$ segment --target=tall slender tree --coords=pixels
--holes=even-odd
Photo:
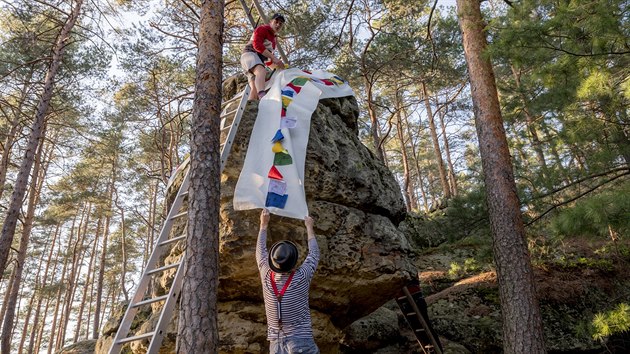
[[[52,51],[52,58],[44,82],[44,86],[33,122],[27,146],[24,153],[9,206],[0,236],[0,275],[4,272],[10,249],[15,233],[17,222],[22,205],[29,177],[38,145],[41,144],[44,122],[53,94],[55,79],[69,41],[71,32],[79,16],[83,2],[83,0],[77,0],[72,11],[67,20],[62,28]]]
[[[189,193],[187,249],[185,256],[185,271],[181,295],[177,353],[216,353],[218,348],[217,292],[218,282],[220,183],[220,121],[224,4],[223,0],[204,0],[201,4],[197,61],[192,127],[190,181]]]
[[[481,13],[479,0],[457,0],[457,10],[461,28],[466,59],[468,66],[475,119],[483,169],[493,242],[494,257],[496,265],[502,314],[504,347],[504,352],[508,354],[529,353],[545,353],[545,349],[540,310],[535,290],[532,266],[526,241],[526,236],[521,213],[507,140],[500,109],[494,74],[490,60],[484,54],[487,44],[486,40],[485,25]]]

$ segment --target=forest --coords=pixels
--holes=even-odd
[[[509,155],[507,168],[513,176],[528,262],[536,269],[627,269],[630,258],[630,2],[623,0],[460,0],[456,1],[346,0],[260,0],[269,13],[280,12],[288,19],[279,39],[292,67],[308,70],[325,69],[349,81],[360,108],[358,125],[359,139],[394,176],[399,185],[408,215],[422,221],[422,227],[412,242],[421,256],[439,247],[474,245],[476,251],[464,261],[451,263],[448,275],[459,279],[500,268],[492,216],[501,219],[483,172],[495,164],[493,154],[484,154],[484,133],[473,78],[457,7],[466,4],[481,9],[486,47],[479,57],[490,63]],[[165,199],[170,176],[190,153],[196,70],[202,4],[201,0],[1,0],[0,7],[0,216],[3,225],[0,237],[0,353],[53,353],[73,343],[97,338],[105,322],[122,302],[131,299],[168,211]],[[222,79],[241,73],[240,52],[253,31],[239,1],[228,0],[224,3]],[[609,311],[593,314],[580,328],[594,341],[603,342],[630,329],[630,297],[611,299]],[[571,253],[569,249],[587,249],[586,253]]]

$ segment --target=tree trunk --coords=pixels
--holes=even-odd
[[[370,131],[376,155],[379,160],[385,165],[385,154],[382,148],[381,140],[379,132],[379,126],[378,117],[374,107],[373,100],[373,96],[372,83],[366,78],[364,78],[364,82],[366,86],[367,98],[367,107],[368,113],[370,120]]]
[[[439,114],[441,130],[443,138],[444,146],[448,167],[449,167],[448,172],[448,176],[452,190],[451,191],[453,196],[457,196],[458,192],[458,188],[457,181],[455,174],[455,170],[452,162],[450,150],[450,144],[449,144],[446,130],[445,125],[444,118],[446,114],[442,110]]]
[[[219,241],[220,177],[220,119],[222,67],[223,27],[224,2],[217,0],[202,1],[192,124],[190,182],[189,192],[187,250],[185,254],[185,271],[181,295],[177,349],[177,353],[217,353],[219,341],[217,313],[217,304]]]
[[[125,281],[127,269],[126,239],[125,224],[125,212],[123,207],[118,204],[118,198],[116,198],[115,203],[116,207],[119,209],[121,216],[121,244],[122,266],[120,278],[121,280],[121,290],[124,296],[125,301],[128,302],[129,300],[129,295],[125,285]],[[116,193],[117,197],[119,195]]]
[[[114,186],[116,179],[116,162],[112,160],[112,176],[108,188],[107,205],[105,213],[106,214],[104,222],[103,240],[101,254],[96,291],[96,295],[93,328],[93,339],[97,339],[100,328],[100,321],[102,296],[105,270],[106,265],[108,241],[110,223],[111,219],[111,215]]]
[[[18,105],[14,111],[18,113],[13,115],[13,119],[9,119],[9,116],[5,114],[7,121],[11,121],[11,128],[4,143],[4,147],[0,161],[0,198],[2,197],[4,190],[11,152],[18,131],[21,127],[19,116],[23,109],[24,104],[28,95],[28,89],[31,84],[34,69],[31,68],[22,87],[22,90]]]
[[[407,210],[408,212],[415,209],[415,205],[411,206],[413,202],[412,193],[410,189],[411,185],[410,180],[410,173],[406,147],[405,140],[404,128],[403,123],[401,117],[401,112],[398,98],[397,94],[396,101],[398,106],[396,115],[397,119],[397,133],[400,145],[403,168],[403,193]]]
[[[451,196],[450,189],[447,178],[446,168],[445,168],[439,143],[434,117],[430,103],[428,92],[424,81],[422,81],[421,84],[424,102],[428,118],[429,128],[432,140],[433,148],[436,159],[440,179],[440,183],[442,187],[443,192],[443,196],[445,200],[450,199]]]
[[[423,203],[424,211],[428,212],[429,209],[428,204],[426,192],[418,160],[418,155],[416,145],[413,139],[414,138],[410,138],[410,142],[412,150],[412,156],[414,161],[416,172],[416,179],[420,188]],[[407,131],[407,136],[413,137],[408,121],[407,114],[404,115],[405,124]]]
[[[543,181],[548,181],[548,169],[538,131],[537,132],[535,118],[531,113],[529,107],[529,103],[522,90],[521,81],[521,75],[513,65],[510,65],[511,70],[514,78],[519,97],[523,106],[523,112],[526,118],[526,122],[533,148],[535,152],[543,174]]]
[[[457,0],[457,11],[463,36],[463,43],[469,72],[472,98],[483,169],[493,242],[494,257],[497,270],[503,327],[504,352],[508,354],[525,353],[529,354],[545,353],[545,349],[540,310],[535,290],[533,272],[526,241],[526,236],[514,179],[510,154],[501,115],[493,69],[485,51],[487,44],[484,30],[485,26],[482,18],[479,0]]]
[[[77,229],[77,239],[74,245],[73,252],[73,258],[72,267],[68,279],[65,297],[64,300],[64,309],[61,324],[59,330],[58,341],[59,343],[57,347],[62,348],[64,340],[65,340],[67,327],[72,309],[72,305],[74,302],[77,280],[81,273],[82,265],[85,254],[83,250],[86,234],[84,231],[86,226],[89,222],[91,211],[91,205],[88,201],[88,205],[84,209],[85,220],[81,220],[79,227]]]
[[[46,174],[46,168],[40,169],[42,166],[42,151],[45,149],[43,144],[37,149],[33,171],[33,176],[29,193],[27,212],[24,220],[17,259],[17,262],[12,280],[11,294],[8,300],[7,310],[4,318],[0,340],[0,353],[11,353],[11,341],[15,315],[16,306],[18,303],[18,296],[28,248],[29,240],[31,233],[36,206],[39,200],[40,193],[43,185],[43,181]]]
[[[38,329],[41,306],[43,299],[43,295],[40,289],[44,288],[47,282],[50,266],[53,262],[52,258],[54,253],[55,245],[59,236],[60,231],[62,224],[58,223],[52,240],[44,273],[44,275],[41,279],[41,283],[37,284],[39,292],[40,292],[37,300],[37,304],[33,321],[33,327],[30,336],[28,349],[27,351],[29,354],[34,352],[34,350],[36,335],[43,326]],[[59,253],[57,251],[53,267],[51,268],[55,269],[57,264],[58,260]],[[47,309],[43,312],[46,313]]]
[[[93,280],[92,276],[96,257],[95,255],[96,251],[96,247],[98,243],[98,233],[94,239],[90,255],[90,259],[87,272],[86,277],[85,285],[83,287],[83,291],[81,299],[81,303],[77,317],[77,322],[75,330],[74,338],[74,342],[77,342],[79,340],[80,332],[84,310],[87,300],[87,292],[91,287]],[[85,334],[89,333],[89,316],[86,322],[87,326]]]
[[[53,319],[51,327],[48,350],[48,354],[50,354],[57,349],[55,343],[58,318],[59,313],[59,309],[61,302],[62,287],[58,288],[56,297],[54,310],[53,311]],[[66,272],[68,265],[68,255],[66,254],[63,258],[63,266],[62,266],[60,283],[63,284],[66,280]],[[65,249],[69,249],[73,242],[75,225],[76,221],[76,214],[73,220],[69,238]],[[47,314],[45,314],[45,318],[47,318]]]
[[[24,325],[22,329],[22,334],[20,339],[20,343],[18,347],[18,354],[22,354],[24,350],[24,346],[26,339],[30,332],[29,331],[31,323],[30,322],[31,315],[33,311],[35,301],[38,296],[36,296],[37,292],[37,288],[41,281],[41,273],[43,266],[47,248],[46,249],[46,245],[43,251],[40,256],[37,273],[35,277],[34,283],[34,287],[32,295],[29,300],[28,309],[27,313],[25,316]],[[31,333],[35,328],[35,324],[33,324],[33,329],[31,329]]]
[[[98,328],[95,332],[94,327],[90,338],[89,330],[90,322],[93,326],[92,319],[92,314],[95,307],[94,303],[95,299],[94,292],[95,294],[95,288],[96,282],[93,280],[90,284],[90,302],[88,308],[87,322],[88,324],[88,335],[86,336],[86,340],[94,337],[94,333],[98,334]],[[100,234],[102,226],[102,217],[99,217],[96,228],[95,235],[97,245],[100,238]],[[94,265],[92,272],[92,278],[97,280],[98,269]],[[94,251],[94,257],[96,257],[96,251]]]
[[[17,271],[16,267],[14,267],[11,272],[9,279],[7,281],[7,287],[5,291],[3,299],[2,306],[0,309],[0,319],[3,323],[6,314],[10,296],[12,292],[13,280]]]
[[[44,83],[44,88],[39,102],[29,138],[18,174],[5,220],[0,237],[0,274],[4,273],[10,249],[14,236],[17,222],[24,197],[35,154],[38,146],[43,138],[43,127],[45,119],[53,93],[54,84],[54,80],[60,66],[66,46],[70,38],[70,32],[74,25],[79,15],[83,0],[77,0],[75,7],[63,27],[53,50],[52,62],[47,72]]]

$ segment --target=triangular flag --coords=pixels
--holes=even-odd
[[[276,207],[282,209],[285,207],[288,197],[288,195],[280,195],[273,193],[269,192],[266,199],[265,206],[268,207]]]
[[[295,94],[299,94],[299,92],[300,92],[302,88],[299,86],[297,86],[291,82],[292,83],[287,84],[286,88],[287,87],[288,87],[292,89],[297,93]]]
[[[272,166],[268,174],[268,177],[272,179],[280,180],[284,179],[282,175],[275,166]]]
[[[297,86],[301,86],[305,85],[305,84],[309,79],[310,78],[302,77],[297,77],[291,81],[291,83]]]
[[[282,107],[286,108],[286,106],[287,108],[292,101],[292,99],[290,97],[282,96]]]
[[[277,166],[291,165],[293,163],[292,158],[287,152],[280,152],[275,154],[274,159],[274,165]]]
[[[275,135],[271,141],[273,143],[280,141],[284,139],[284,135],[282,133],[280,129],[276,132],[276,134]]]
[[[295,92],[293,89],[284,87],[285,88],[281,90],[281,93],[283,96],[292,97],[294,96]]]
[[[286,108],[283,107],[281,110],[281,117],[285,117],[286,115]]]
[[[281,129],[286,128],[290,128],[288,129],[294,128],[297,124],[297,118],[295,117],[291,117],[283,116],[281,119],[280,123],[280,127]]]
[[[284,152],[286,151],[282,145],[281,142],[277,141],[278,142],[275,142],[272,148],[272,151],[275,153],[279,153]]]
[[[333,82],[338,85],[344,84],[344,81],[340,78],[338,76],[334,76],[329,79],[329,80]]]

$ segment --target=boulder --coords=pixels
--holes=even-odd
[[[403,285],[418,275],[411,260],[412,254],[408,238],[396,228],[406,215],[399,186],[389,170],[358,139],[358,106],[354,96],[322,100],[313,114],[305,168],[305,188],[310,214],[315,220],[315,231],[321,252],[321,259],[311,286],[310,304],[316,341],[322,352],[337,352],[344,327],[374,311],[394,297]],[[258,103],[254,101],[247,104],[230,156],[221,177],[219,323],[221,353],[258,353],[267,351],[266,322],[260,280],[255,260],[255,247],[258,231],[260,210],[234,211],[232,204],[234,190],[247,150],[249,139],[257,113]],[[301,261],[306,253],[306,232],[303,221],[271,215],[268,234],[269,244],[282,239],[290,239],[298,244]],[[174,272],[167,272],[153,284],[155,295],[164,294]],[[245,82],[240,78],[226,80],[225,93],[238,92]],[[176,259],[180,255],[184,245],[176,245],[166,259]],[[154,308],[153,313],[138,333],[148,330],[158,313]],[[167,198],[171,201],[180,181],[175,180]],[[173,229],[174,235],[183,232],[183,224]],[[174,318],[168,332],[175,332]],[[142,347],[132,347],[133,352],[142,352]],[[171,337],[167,336],[164,345],[170,346]]]

